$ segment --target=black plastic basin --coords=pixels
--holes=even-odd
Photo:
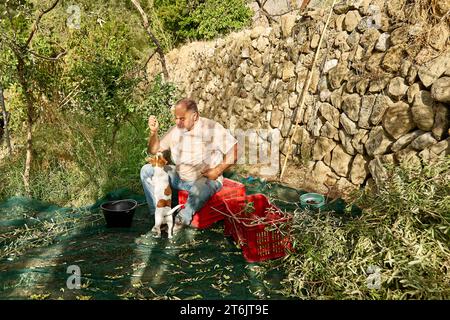
[[[137,206],[137,201],[130,199],[125,200],[120,200],[105,202],[100,206],[103,211],[104,217],[106,221],[107,227],[111,227],[126,228],[131,226],[135,210]]]

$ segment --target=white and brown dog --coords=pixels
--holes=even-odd
[[[154,190],[154,196],[156,201],[155,218],[155,224],[152,229],[153,236],[158,238],[161,237],[161,226],[167,223],[168,229],[168,237],[169,239],[173,237],[173,228],[174,222],[173,213],[179,208],[184,206],[181,204],[171,208],[172,189],[170,188],[168,172],[164,171],[164,167],[167,163],[167,160],[163,157],[162,153],[158,153],[156,156],[145,159],[151,164],[154,169],[154,173],[150,181]]]

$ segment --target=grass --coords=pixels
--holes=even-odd
[[[55,212],[55,217],[40,219],[40,209],[32,209],[34,202],[54,204],[60,207],[72,207],[79,208],[91,205],[107,194],[118,189],[127,189],[134,193],[143,194],[140,178],[140,169],[145,162],[148,137],[147,118],[150,113],[159,117],[161,131],[167,130],[172,124],[173,118],[168,106],[172,105],[176,97],[176,88],[173,84],[164,83],[159,76],[151,85],[145,101],[140,104],[138,110],[130,115],[120,126],[113,145],[113,129],[106,119],[76,110],[58,110],[49,105],[45,112],[35,123],[33,129],[33,159],[30,178],[31,194],[26,193],[23,184],[23,173],[25,165],[25,133],[21,127],[21,120],[17,119],[12,135],[16,143],[13,155],[0,157],[0,204],[15,203],[15,196],[29,204],[27,208],[16,205],[9,208],[2,208],[3,217],[10,220],[0,226],[0,258],[19,256],[29,249],[46,246],[54,242],[57,237],[66,234],[73,229],[81,228],[87,223],[96,223],[98,216],[90,211],[82,212],[77,209],[68,215],[60,215]],[[11,222],[22,221],[19,226],[7,226]]]
[[[94,125],[89,118],[80,116],[72,116],[70,120],[68,116],[61,115],[58,124],[38,123],[35,128],[34,137],[34,159],[31,179],[32,197],[38,199],[55,203],[62,206],[81,206],[90,204],[108,192],[118,188],[127,188],[140,193],[139,169],[144,163],[147,138],[144,121],[134,119],[133,124],[126,122],[119,131],[114,148],[110,150],[111,130],[107,127],[105,122],[98,121]],[[15,150],[15,154],[11,157],[4,158],[0,165],[0,174],[2,178],[2,186],[0,190],[0,199],[4,199],[18,195],[26,195],[23,186],[22,174],[24,166],[24,149],[19,147]]]
[[[74,210],[68,213],[58,212],[54,212],[51,219],[40,219],[32,217],[33,213],[31,207],[29,211],[25,208],[16,207],[11,210],[22,210],[23,216],[27,217],[27,221],[32,224],[28,225],[27,223],[20,227],[15,228],[0,234],[0,260],[5,259],[13,260],[25,253],[29,249],[47,246],[55,242],[58,237],[68,234],[74,230],[82,228],[86,226],[95,224],[103,220],[102,214],[93,214],[82,209]]]
[[[107,193],[120,188],[127,188],[137,193],[142,193],[139,176],[140,166],[144,164],[146,140],[145,124],[135,120],[133,125],[126,122],[118,133],[116,146],[109,152],[111,132],[104,122],[98,121],[95,126],[88,117],[60,115],[60,120],[52,124],[36,123],[34,134],[34,157],[31,180],[32,191],[30,203],[37,200],[46,203],[50,203],[62,207],[81,207],[93,204]],[[3,228],[0,237],[0,258],[19,256],[29,249],[46,246],[54,242],[57,237],[66,234],[75,228],[80,228],[101,218],[89,211],[83,212],[77,209],[70,214],[59,214],[56,210],[51,219],[34,219],[38,213],[30,204],[30,208],[15,206],[8,210],[8,215],[13,213],[15,218],[25,218],[26,224],[13,228]],[[1,203],[16,196],[25,196],[22,175],[24,164],[24,147],[18,147],[12,157],[5,157],[0,163],[0,172],[1,180],[0,195]],[[21,211],[14,214],[14,210]]]
[[[295,251],[282,260],[261,264],[265,268],[261,275],[267,274],[272,268],[280,268],[286,276],[283,282],[285,296],[303,299],[450,299],[450,191],[449,178],[450,159],[446,158],[441,164],[427,165],[421,170],[409,170],[405,168],[390,168],[390,176],[376,193],[363,192],[355,195],[353,203],[364,209],[364,213],[357,217],[344,213],[295,211],[292,228]],[[147,138],[146,119],[135,117],[124,123],[118,133],[115,146],[111,148],[111,129],[104,120],[82,115],[56,113],[54,122],[37,122],[34,129],[34,158],[31,181],[33,198],[63,206],[79,207],[91,204],[110,191],[125,187],[142,194],[138,171],[144,163]],[[83,225],[76,217],[69,219],[55,218],[3,232],[0,239],[1,257],[16,256],[31,248],[48,245],[54,241],[56,237]],[[23,141],[18,141],[15,154],[0,161],[0,201],[16,196],[24,195],[22,176],[25,150]],[[95,224],[95,214],[82,221]],[[381,283],[376,289],[371,285],[374,277]],[[26,217],[34,212],[23,211]]]
[[[285,275],[282,292],[286,297],[302,299],[450,299],[450,156],[443,161],[437,164],[425,165],[421,170],[399,167],[389,168],[390,177],[375,193],[363,192],[355,194],[352,203],[364,209],[362,216],[355,216],[349,213],[295,211],[292,229],[294,250],[283,259],[261,264],[260,277],[277,268]],[[108,154],[110,133],[104,123],[97,123],[96,127],[87,119],[73,119],[73,130],[36,125],[36,153],[33,178],[33,197],[58,204],[62,206],[91,204],[105,193],[124,186],[140,193],[139,170],[143,160],[146,141],[145,123],[135,119],[133,124],[126,125],[119,131],[116,147]],[[91,214],[87,220],[84,212],[69,219],[58,216],[4,232],[0,238],[1,258],[18,256],[30,248],[45,246],[54,242],[56,238],[86,223],[95,223],[96,216]],[[2,181],[1,195],[3,199],[22,194],[23,153],[20,152],[0,165]],[[48,141],[58,141],[57,147],[52,148]],[[35,213],[24,210],[23,214],[30,217]],[[380,287],[371,286],[379,281]]]
[[[450,156],[438,164],[426,165],[422,170],[403,168],[390,168],[390,177],[376,193],[362,192],[356,194],[353,202],[364,210],[360,217],[352,217],[347,213],[322,212],[316,213],[299,211],[294,214],[293,231],[293,239],[295,250],[280,262],[269,263],[270,268],[276,266],[286,271],[287,276],[283,282],[285,296],[303,299],[450,299],[450,293]],[[380,285],[376,289],[372,286],[376,277]]]

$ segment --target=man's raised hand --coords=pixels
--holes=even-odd
[[[148,124],[150,131],[151,134],[153,135],[157,133],[159,126],[158,120],[157,120],[156,116],[152,115],[151,114],[148,120]]]

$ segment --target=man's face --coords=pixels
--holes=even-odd
[[[195,121],[198,117],[198,113],[191,110],[186,110],[186,107],[183,105],[179,105],[175,107],[175,120],[176,124],[179,129],[185,129],[189,131],[191,130],[194,125]]]

